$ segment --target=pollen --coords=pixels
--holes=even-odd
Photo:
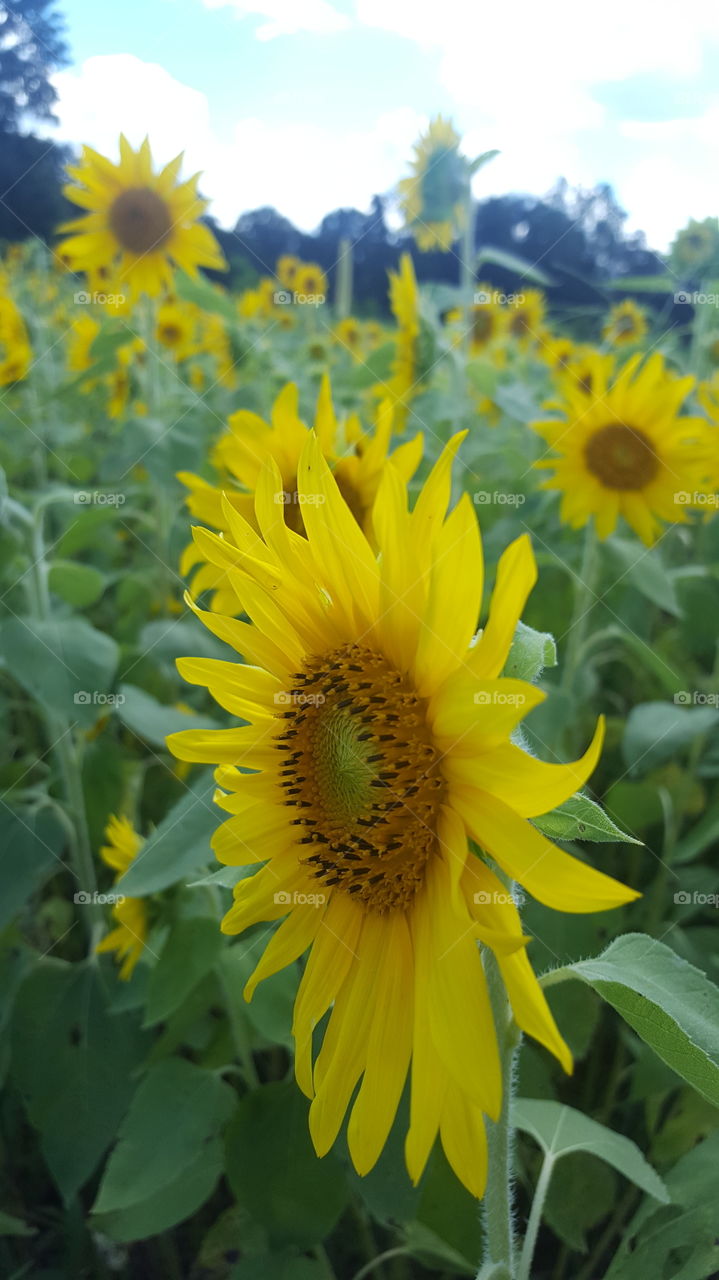
[[[437,851],[437,818],[446,793],[438,754],[427,724],[426,703],[385,657],[358,644],[351,644],[312,660],[294,677],[282,713],[284,726],[276,742],[284,754],[280,774],[286,802],[297,814],[291,819],[300,829],[301,859],[322,883],[349,894],[368,909],[381,913],[406,909],[423,883],[427,862]]]

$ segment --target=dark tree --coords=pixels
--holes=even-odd
[[[54,9],[54,0],[0,0],[0,133],[18,132],[22,125],[38,120],[53,119],[52,111],[57,95],[49,80],[50,73],[67,60],[67,49],[63,36],[63,22]]]
[[[53,236],[59,223],[75,214],[77,210],[62,195],[64,167],[70,158],[70,150],[36,137],[0,133],[0,241],[19,241],[35,235],[46,241]]]

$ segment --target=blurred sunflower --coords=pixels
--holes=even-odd
[[[65,195],[88,212],[60,228],[73,233],[59,245],[58,251],[65,255],[72,269],[91,273],[104,268],[129,291],[155,296],[171,284],[173,267],[178,267],[195,276],[199,267],[226,268],[225,260],[211,231],[198,221],[208,205],[197,194],[198,174],[180,184],[177,179],[183,156],[178,156],[158,173],[153,172],[151,151],[147,138],[135,153],[122,134],[120,138],[120,164],[115,164],[87,146],[83,148],[81,164],[67,168],[76,185],[65,187]]]
[[[155,333],[158,343],[173,353],[178,360],[185,359],[193,352],[197,318],[195,309],[188,305],[172,301],[165,301],[158,308],[156,315]]]
[[[294,290],[297,274],[302,264],[298,258],[292,255],[287,254],[282,256],[277,260],[276,267],[276,276],[283,288],[290,290]]]
[[[543,293],[537,290],[527,290],[525,294],[517,294],[517,301],[507,305],[507,329],[510,335],[517,340],[520,346],[527,346],[539,342],[545,315],[545,301]]]
[[[701,221],[691,219],[686,227],[678,232],[670,250],[670,262],[675,269],[689,278],[693,278],[711,265],[716,265],[719,258],[719,220],[715,217],[708,217]]]
[[[507,330],[507,315],[505,310],[493,300],[496,292],[492,285],[479,283],[475,288],[475,298],[479,299],[470,307],[470,321],[469,344],[470,353],[476,355],[485,350]],[[447,314],[446,321],[452,325],[464,325],[464,314],[461,309],[453,309]]]
[[[100,332],[101,325],[89,314],[82,314],[72,322],[68,340],[67,353],[68,370],[75,372],[82,372],[88,369],[93,362],[92,347]]]
[[[355,359],[359,358],[363,343],[363,335],[360,322],[352,316],[347,316],[338,322],[334,331],[334,336],[338,344],[348,351]]]
[[[282,477],[286,522],[295,534],[305,534],[305,509],[298,496],[297,477],[301,454],[310,432],[299,416],[297,386],[289,383],[274,401],[270,424],[248,410],[239,410],[228,419],[230,431],[219,439],[212,453],[212,460],[223,480],[216,486],[187,471],[177,475],[189,491],[187,504],[192,515],[226,535],[231,534],[230,511],[235,511],[256,528],[256,490],[263,467],[270,458]],[[380,406],[374,433],[364,432],[355,414],[341,424],[334,411],[329,380],[324,374],[317,404],[314,428],[324,454],[332,469],[348,506],[364,531],[371,532],[371,512],[385,465],[390,461],[405,482],[413,476],[422,457],[422,435],[390,451],[394,415],[389,401]],[[198,531],[196,541],[185,550],[179,567],[182,574],[197,570],[191,585],[194,594],[212,589],[211,607],[215,612],[237,613],[238,599],[226,573],[218,568],[202,550],[202,531]]]
[[[549,405],[563,416],[530,424],[547,442],[555,456],[540,459],[533,466],[554,472],[540,487],[562,492],[560,518],[574,529],[584,526],[593,515],[600,539],[612,533],[620,515],[647,546],[654,542],[661,530],[663,522],[686,522],[691,496],[705,490],[710,477],[708,428],[702,417],[680,416],[681,406],[694,385],[693,377],[677,377],[666,370],[662,355],[653,355],[642,367],[639,353],[628,361],[611,382],[606,382],[611,366],[595,360],[590,390],[570,374],[562,379],[560,400]]]
[[[438,1133],[452,1169],[476,1197],[483,1194],[486,1176],[485,1115],[497,1120],[502,1103],[498,1050],[479,943],[495,952],[518,1025],[548,1048],[569,1072],[573,1063],[528,960],[522,926],[511,895],[489,865],[490,858],[542,902],[561,911],[589,913],[635,899],[635,892],[557,848],[527,821],[564,801],[586,782],[601,752],[602,723],[584,757],[569,765],[547,764],[532,758],[510,740],[517,723],[545,697],[535,686],[500,676],[536,568],[527,536],[510,545],[500,561],[488,624],[474,640],[482,598],[481,545],[475,510],[466,493],[448,516],[452,460],[460,437],[445,448],[409,514],[407,488],[395,467],[385,467],[374,512],[375,550],[359,527],[330,472],[317,438],[307,438],[296,479],[305,503],[306,538],[298,538],[283,520],[283,478],[271,462],[261,471],[255,508],[260,534],[231,511],[231,537],[202,536],[217,564],[229,570],[250,623],[199,613],[206,625],[254,665],[189,658],[177,663],[185,680],[207,687],[220,704],[247,723],[234,729],[173,734],[167,744],[181,760],[217,763],[218,803],[231,815],[212,840],[219,861],[260,868],[239,883],[221,928],[229,934],[284,917],[244,990],[249,1000],[257,984],[311,950],[296,997],[293,1028],[297,1082],[311,1100],[310,1129],[319,1156],[330,1150],[351,1104],[347,1133],[351,1158],[360,1175],[370,1172],[387,1140],[411,1065],[410,1119],[405,1151],[410,1178],[419,1181]],[[328,1012],[330,1018],[313,1065],[313,1034]]]
[[[112,915],[117,925],[96,947],[97,952],[115,952],[117,960],[121,965],[119,976],[122,980],[129,980],[142,954],[148,934],[148,921],[146,901],[140,898],[125,897],[112,908]],[[116,883],[127,870],[144,843],[142,837],[136,833],[127,818],[111,815],[105,830],[105,839],[109,842],[100,849],[100,855],[104,862],[117,872]]]
[[[602,330],[602,335],[605,340],[616,346],[628,345],[637,343],[648,333],[648,326],[646,312],[630,299],[625,299],[610,309],[607,321]]]
[[[32,351],[25,322],[20,311],[9,296],[0,296],[0,387],[11,385],[24,379],[29,371],[32,360]]]
[[[415,147],[415,156],[411,166],[413,174],[399,182],[400,200],[406,223],[421,251],[435,249],[448,252],[463,223],[465,214],[464,205],[469,183],[469,171],[467,162],[459,150],[461,139],[450,121],[439,115],[430,123],[427,133],[421,136]]]
[[[388,383],[380,383],[375,390],[378,396],[389,394],[396,407],[398,425],[403,426],[406,420],[409,403],[421,380],[419,341],[421,332],[419,309],[419,293],[411,256],[407,252],[400,256],[399,272],[388,271],[390,308],[397,322],[394,357],[391,377]]]
[[[319,296],[326,297],[328,292],[328,280],[321,267],[313,263],[305,263],[298,266],[295,278],[294,291],[299,295],[318,297]]]

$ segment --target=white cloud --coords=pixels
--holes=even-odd
[[[345,15],[339,12],[327,0],[242,0],[203,0],[204,5],[209,8],[232,7],[238,18],[259,17],[269,19],[257,28],[256,35],[259,40],[266,41],[280,36],[306,32],[325,34],[343,29],[349,25],[349,21]]]
[[[373,194],[395,184],[423,121],[412,109],[401,107],[380,116],[361,131],[346,132],[324,125],[288,124],[272,125],[255,116],[238,121],[229,137],[221,138],[214,132],[207,96],[173,78],[163,67],[126,54],[91,57],[77,69],[58,73],[54,79],[58,94],[59,138],[77,144],[86,143],[114,159],[121,131],[137,147],[147,132],[157,163],[164,163],[184,149],[186,174],[202,170],[201,191],[212,201],[210,210],[224,225],[232,225],[240,212],[271,204],[304,229],[313,229],[325,214],[341,206],[367,207]]]

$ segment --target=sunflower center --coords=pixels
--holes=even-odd
[[[603,427],[594,433],[585,447],[585,460],[590,471],[608,488],[616,490],[639,490],[648,484],[656,475],[659,465],[657,457],[651,442],[643,432],[622,423],[614,423]]]
[[[425,704],[406,680],[384,657],[355,643],[308,661],[285,696],[284,726],[277,743],[285,755],[280,775],[287,804],[302,814],[291,820],[301,829],[300,844],[308,848],[301,859],[322,883],[348,893],[368,909],[384,913],[407,908],[423,882],[426,865],[437,846],[436,822],[445,791],[437,753],[427,726]]]
[[[109,212],[109,222],[111,230],[123,248],[137,254],[144,254],[160,247],[167,239],[172,229],[171,215],[167,203],[155,192],[146,186],[126,189],[114,201]]]

